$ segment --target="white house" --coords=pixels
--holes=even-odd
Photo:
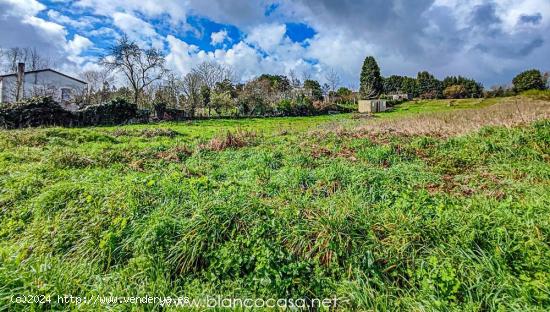
[[[46,69],[30,71],[24,71],[24,64],[19,64],[17,73],[5,75],[0,75],[0,103],[13,102],[17,100],[34,96],[50,96],[59,103],[66,104],[74,100],[75,96],[82,95],[87,89],[87,83],[83,81],[51,69]]]

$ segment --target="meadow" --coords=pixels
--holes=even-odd
[[[27,294],[44,295],[184,296],[197,299],[209,295],[246,298],[342,298],[338,310],[395,311],[547,311],[550,307],[550,101],[536,94],[502,99],[410,102],[399,105],[392,111],[369,116],[350,114],[311,117],[217,120],[113,127],[0,130],[0,310],[97,310],[99,306],[57,303],[23,305],[12,302],[14,296]],[[157,310],[159,306],[128,305],[110,306],[115,310]]]

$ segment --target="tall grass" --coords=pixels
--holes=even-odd
[[[16,294],[151,296],[185,296],[196,299],[208,294],[228,297],[275,298],[345,298],[337,309],[372,311],[546,311],[550,305],[550,207],[549,124],[546,106],[520,106],[521,118],[513,101],[502,106],[408,119],[356,121],[340,115],[339,119],[297,119],[286,133],[273,119],[228,125],[226,121],[205,121],[205,128],[187,124],[173,124],[82,129],[32,129],[0,132],[0,307],[6,310],[96,310],[108,307],[65,305],[16,305],[9,301]],[[162,308],[129,305],[109,308],[122,310]],[[326,124],[312,136],[311,127]]]

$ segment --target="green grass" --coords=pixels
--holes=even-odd
[[[521,95],[532,99],[547,101],[550,101],[550,90],[530,90],[522,93]]]
[[[412,311],[546,311],[550,306],[550,165],[550,121],[545,120],[515,128],[490,127],[465,136],[448,138],[347,136],[330,133],[320,138],[311,131],[327,124],[350,121],[352,114],[301,118],[280,118],[206,121],[76,129],[53,128],[0,131],[0,310],[57,310],[69,308],[96,311],[98,306],[77,305],[21,305],[10,303],[11,296],[24,294],[49,295],[185,296],[193,298],[219,294],[226,297],[297,298],[347,297],[343,310]],[[404,104],[392,112],[379,115],[388,117],[489,105],[493,102],[476,103],[465,100],[450,108],[442,101]],[[225,132],[239,130],[234,139],[240,146],[212,150],[209,139],[226,140]],[[118,309],[150,309],[154,307],[127,305]]]
[[[418,100],[405,102],[396,106],[391,114],[387,114],[384,116],[395,117],[405,115],[427,113],[447,111],[451,110],[472,109],[486,107],[497,103],[504,100],[503,99],[493,98],[488,99],[470,99],[448,100]]]

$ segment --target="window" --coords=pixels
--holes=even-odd
[[[64,101],[69,101],[71,98],[71,89],[67,88],[62,88],[61,91],[61,100]]]

